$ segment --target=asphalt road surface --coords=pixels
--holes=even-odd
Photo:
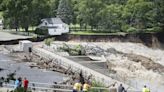
[[[32,38],[29,36],[24,36],[13,34],[6,32],[0,31],[0,41],[5,41],[19,39],[23,39]]]
[[[32,68],[31,70],[30,66],[29,68],[27,63],[17,63],[15,60],[15,58],[9,56],[9,55],[1,53],[1,50],[0,52],[0,67],[2,70],[0,72],[0,77],[4,76],[2,77],[4,77],[8,74],[13,72],[16,71],[16,77],[27,77],[27,78],[30,82],[34,82],[47,83],[59,82],[63,81],[64,77],[65,78],[67,77],[63,74],[56,72],[49,71],[37,69],[38,68]]]

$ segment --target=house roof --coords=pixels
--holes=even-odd
[[[36,28],[43,28],[41,29],[50,28],[56,28],[56,25],[48,25],[51,24],[66,24],[59,18],[45,18],[41,20],[43,22]],[[47,24],[44,23],[47,22]]]
[[[45,18],[40,21],[46,21],[50,24],[63,24],[64,22],[59,18]]]

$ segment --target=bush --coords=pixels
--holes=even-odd
[[[24,88],[23,87],[19,87],[21,88],[17,88],[16,90],[13,91],[16,92],[24,92]],[[28,92],[33,92],[31,91],[25,91]]]
[[[69,52],[70,55],[79,55],[79,53],[77,51],[71,50]]]
[[[47,38],[49,39],[45,39],[44,42],[47,46],[50,46],[51,44],[54,40],[54,38]]]
[[[122,25],[121,29],[123,32],[127,32],[127,31],[130,27],[130,25],[123,24],[125,25]]]
[[[68,45],[64,43],[62,47],[60,47],[60,50],[64,51],[69,52],[70,49]]]
[[[83,49],[81,45],[77,45],[73,46],[72,47],[67,45],[68,44],[63,44],[63,47],[59,48],[62,50],[67,52],[71,55],[85,55],[85,54],[84,47]]]
[[[157,32],[162,31],[162,28],[160,27],[153,27],[154,31]]]
[[[50,35],[48,33],[48,29],[42,29],[36,28],[35,32],[33,33],[40,35]]]
[[[126,32],[130,33],[133,32],[137,32],[137,29],[133,27],[129,27],[131,28],[128,28]]]
[[[106,86],[102,83],[94,80],[92,82],[92,87],[104,87]],[[106,90],[105,89],[100,91],[100,89],[90,89],[89,92],[108,92],[110,91]]]
[[[158,32],[162,31],[162,28],[158,27],[154,27],[152,28],[148,28],[147,27],[146,32]]]

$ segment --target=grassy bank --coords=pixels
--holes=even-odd
[[[70,34],[77,35],[125,35],[126,33],[119,32],[115,33],[108,33],[102,32],[96,33],[98,32],[85,31],[78,31],[76,32],[70,32]]]

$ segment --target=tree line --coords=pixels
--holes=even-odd
[[[37,26],[42,18],[60,17],[65,23],[70,24],[76,25],[78,24],[81,28],[85,28],[90,27],[91,31],[98,32],[102,32],[100,31],[107,32],[143,32],[160,31],[164,29],[164,0],[0,0],[0,11],[3,12],[4,23],[6,27],[18,29],[19,27],[23,28],[27,31],[30,26]]]

